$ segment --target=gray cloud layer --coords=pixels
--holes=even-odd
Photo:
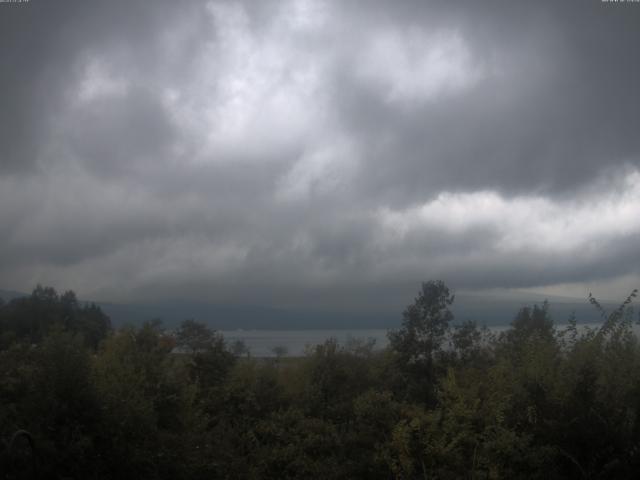
[[[265,2],[32,2],[0,5],[0,126],[0,285],[26,289],[38,281],[77,289],[82,295],[105,299],[187,297],[222,302],[350,308],[359,304],[377,306],[405,301],[420,280],[439,277],[459,288],[544,287],[575,282],[605,282],[639,275],[640,195],[640,67],[638,60],[640,5],[588,2],[333,2],[313,1]]]

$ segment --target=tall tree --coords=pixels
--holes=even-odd
[[[390,347],[395,354],[400,368],[408,377],[406,381],[419,388],[422,392],[417,395],[424,396],[428,403],[434,400],[434,384],[436,376],[434,360],[436,356],[442,352],[442,347],[449,330],[449,325],[453,318],[453,314],[449,308],[454,300],[454,296],[442,281],[436,280],[422,283],[422,288],[414,303],[408,306],[403,313],[403,321],[400,329],[388,333]]]

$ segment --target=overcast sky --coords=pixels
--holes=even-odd
[[[599,0],[561,1],[174,1],[33,1],[0,7],[0,288],[29,291],[37,282],[75,291],[83,298],[118,301],[182,298],[215,302],[341,309],[405,304],[413,298],[422,280],[443,278],[455,291],[513,288],[585,297],[588,291],[619,299],[640,283],[640,3],[604,3]]]

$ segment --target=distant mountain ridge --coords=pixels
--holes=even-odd
[[[191,318],[208,324],[213,328],[221,330],[249,329],[268,330],[323,329],[383,329],[400,327],[402,319],[402,308],[395,310],[350,312],[292,309],[247,305],[222,305],[210,303],[180,300],[140,303],[125,303],[95,302],[111,318],[113,325],[138,324],[148,320],[161,319],[167,327],[173,327],[183,320]],[[461,293],[457,296],[452,308],[456,323],[468,320],[474,320],[481,325],[493,326],[508,325],[521,307],[542,303],[546,298],[549,302],[551,316],[557,324],[565,324],[574,313],[578,323],[596,323],[601,321],[600,313],[586,299],[582,301],[565,297],[556,297],[533,294],[518,294],[503,296]],[[0,297],[6,301],[29,295],[22,292],[0,289]],[[618,305],[602,304],[609,312]]]
[[[28,296],[29,294],[21,292],[9,290],[4,290],[0,289],[0,298],[5,301],[9,301],[15,298],[19,298],[21,297]]]

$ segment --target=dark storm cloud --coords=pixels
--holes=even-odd
[[[71,1],[60,4],[39,1],[21,5],[4,5],[0,14],[0,56],[2,63],[0,110],[0,155],[0,166],[6,171],[20,170],[31,167],[36,160],[47,139],[54,111],[60,107],[63,92],[70,80],[69,72],[73,70],[78,55],[93,42],[103,40],[105,35],[103,24],[105,11],[96,3],[92,7],[89,2]],[[113,12],[119,12],[124,19],[123,9],[114,4]]]
[[[631,47],[640,41],[640,30],[636,29],[639,12],[631,8],[614,8],[594,2],[468,2],[454,6],[424,2],[411,6],[405,3],[390,21],[381,14],[384,3],[369,13],[379,28],[393,28],[396,21],[415,27],[424,19],[440,28],[457,30],[462,33],[472,54],[490,72],[470,90],[453,98],[413,105],[407,110],[399,110],[388,104],[380,93],[348,82],[342,103],[349,127],[368,139],[375,131],[390,137],[382,147],[374,141],[371,155],[377,174],[366,187],[377,193],[397,186],[392,195],[399,195],[410,201],[438,190],[492,188],[511,194],[534,192],[562,194],[596,178],[605,169],[630,163],[637,166],[640,161],[640,137],[634,133],[640,125],[638,117],[640,66]]]
[[[116,175],[126,174],[130,170],[142,169],[146,171],[155,167],[171,153],[166,151],[172,144],[174,128],[161,105],[157,100],[142,89],[133,89],[121,98],[94,102],[90,109],[84,109],[78,113],[76,117],[69,119],[74,128],[68,134],[73,151],[78,157],[85,159],[85,163],[98,171]]]
[[[640,142],[638,117],[640,74],[636,49],[640,42],[640,5],[587,2],[325,2],[321,1],[247,2],[38,2],[0,5],[0,125],[0,281],[8,288],[28,288],[37,281],[79,289],[82,293],[107,299],[176,297],[241,302],[251,290],[253,304],[337,306],[393,304],[424,278],[443,278],[459,288],[530,287],[640,275],[632,261],[640,232]]]

